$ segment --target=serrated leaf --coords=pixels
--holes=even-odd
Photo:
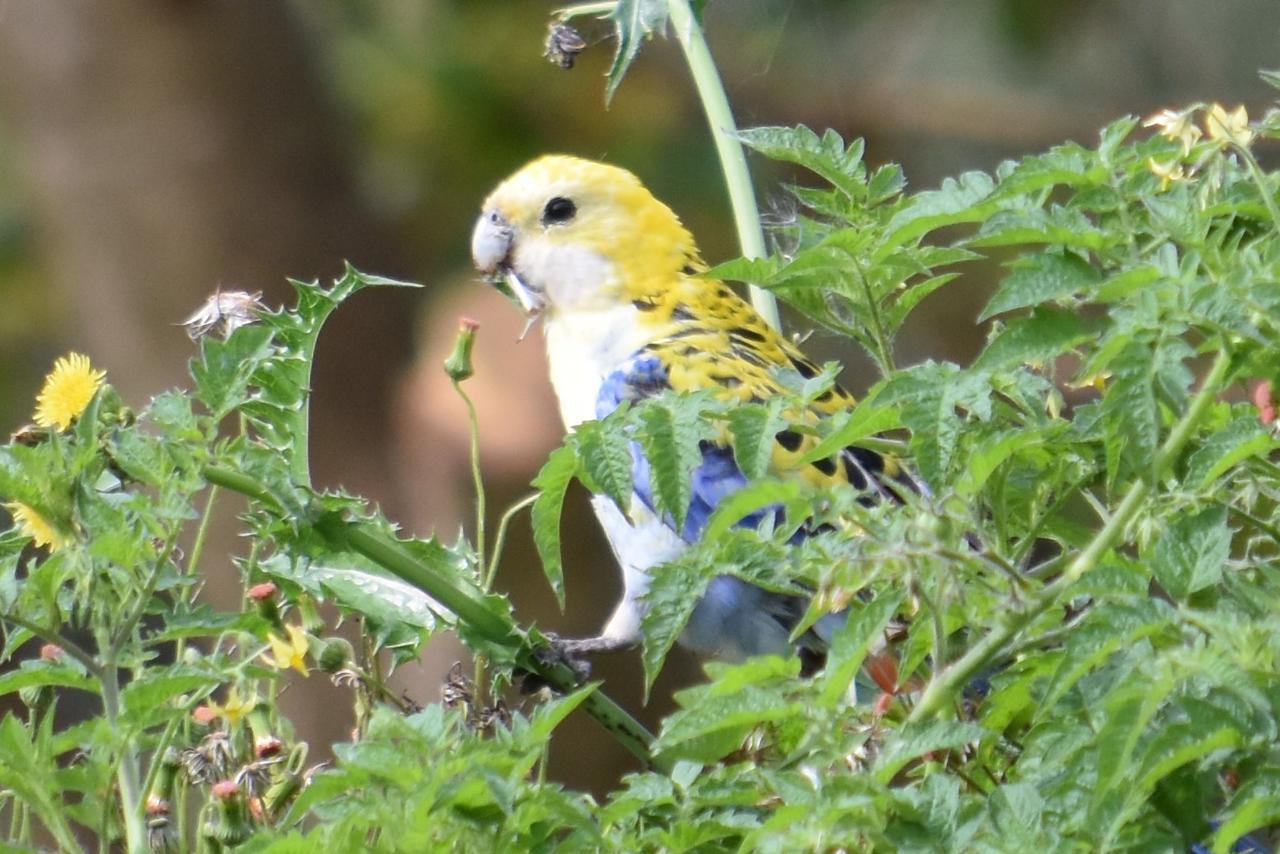
[[[1277,447],[1276,439],[1263,428],[1254,412],[1237,416],[1225,427],[1205,437],[1188,459],[1184,482],[1191,487],[1203,489],[1228,470],[1240,462],[1251,457],[1265,454]]]
[[[875,778],[883,783],[888,783],[904,767],[911,761],[927,753],[954,749],[980,740],[989,734],[984,728],[974,723],[955,721],[932,721],[915,724],[908,724],[895,731],[887,738],[876,759],[873,771]]]
[[[971,454],[963,473],[957,482],[955,488],[957,495],[964,496],[973,495],[980,491],[986,482],[999,466],[1015,454],[1025,448],[1043,444],[1046,435],[1040,430],[1033,428],[1024,428],[1015,432],[1009,433],[997,440],[984,442]]]
[[[212,692],[219,683],[218,675],[207,670],[180,665],[175,665],[169,668],[143,671],[123,688],[121,694],[123,710],[122,720],[134,726],[146,726],[153,719],[177,708],[171,703],[180,695],[195,691]]]
[[[862,160],[865,144],[862,139],[856,139],[847,146],[838,133],[828,128],[821,137],[804,125],[793,127],[761,127],[741,131],[739,137],[746,145],[772,159],[793,163],[811,170],[851,198],[860,199],[866,195],[865,170]],[[881,192],[891,187],[894,182],[886,175]]]
[[[565,600],[560,532],[561,516],[565,495],[580,463],[574,447],[566,445],[554,450],[531,484],[540,492],[531,509],[531,522],[535,545],[546,577],[562,610]]]
[[[847,447],[854,445],[860,440],[902,426],[897,408],[879,403],[871,397],[862,401],[838,421],[832,421],[839,425],[800,458],[799,463],[804,464],[828,457]]]
[[[1226,522],[1226,507],[1213,506],[1194,514],[1181,517],[1172,522],[1156,544],[1148,564],[1163,588],[1176,599],[1183,600],[1194,593],[1221,581],[1223,567],[1229,555],[1232,533]]]
[[[1017,364],[1044,363],[1084,342],[1094,338],[1094,334],[1085,320],[1075,312],[1039,306],[1030,316],[1011,320],[988,345],[972,365],[975,370],[995,370]]]
[[[668,17],[668,6],[664,0],[618,0],[609,16],[614,25],[617,46],[612,64],[607,74],[606,93],[606,105],[611,101],[620,83],[638,54],[644,42],[651,38],[654,32],[665,28]]]
[[[1150,478],[1160,431],[1159,411],[1155,393],[1156,359],[1155,346],[1142,340],[1133,340],[1110,362],[1112,376],[1104,393],[1103,405],[1108,477],[1108,482],[1113,483],[1126,472],[1133,472],[1144,478]]]
[[[994,315],[1018,308],[1035,305],[1083,291],[1097,283],[1099,277],[1096,270],[1076,255],[1044,253],[1021,259],[1013,265],[1012,272],[1006,277],[979,316],[979,320],[985,320]]]
[[[97,682],[70,664],[51,664],[42,661],[24,662],[20,668],[0,674],[0,695],[16,692],[24,688],[46,686],[76,689],[93,693],[99,693],[100,689]]]
[[[652,573],[650,585],[644,597],[645,611],[641,620],[641,633],[644,639],[642,658],[645,675],[645,694],[646,698],[672,647],[684,629],[694,609],[718,571],[714,563],[687,552],[690,556],[663,565],[660,570]]]
[[[800,710],[781,687],[798,674],[798,661],[766,656],[722,671],[730,684],[721,686],[714,682],[708,686],[683,692],[677,698],[683,708],[666,719],[662,731],[654,744],[654,750],[672,759],[690,759],[705,763],[716,761],[738,747],[747,733],[764,723],[785,720],[799,714]],[[738,678],[738,669],[744,670],[746,678]]]
[[[908,284],[900,293],[898,297],[886,307],[884,314],[884,322],[889,334],[896,333],[916,306],[928,296],[949,282],[959,277],[960,273],[946,273]]]
[[[576,426],[574,435],[583,476],[588,482],[593,491],[601,492],[611,498],[619,509],[625,514],[629,513],[633,491],[632,477],[634,462],[631,439],[624,432],[624,420],[612,417],[604,421],[589,421]]]
[[[702,535],[703,541],[714,541],[745,518],[765,508],[784,507],[788,522],[800,525],[809,514],[802,509],[804,504],[802,496],[803,488],[799,482],[791,480],[767,479],[752,483],[736,491],[721,501],[714,510]]]
[[[220,419],[246,399],[250,380],[259,363],[271,350],[272,329],[262,325],[250,325],[239,328],[225,341],[209,336],[201,340],[201,357],[191,362],[190,371],[196,383],[196,395],[207,408],[215,420]]]
[[[946,178],[938,190],[919,193],[907,200],[886,226],[886,236],[880,252],[885,253],[942,226],[981,221],[997,209],[995,203],[985,203],[995,189],[995,183],[988,174],[972,170],[956,178]]]
[[[700,418],[700,400],[693,397],[669,397],[650,402],[639,412],[642,426],[638,436],[647,461],[656,508],[659,512],[669,514],[677,531],[683,530],[692,495],[692,473],[703,460],[700,446],[705,430]]]
[[[761,477],[768,471],[775,445],[775,435],[787,424],[781,413],[786,402],[781,398],[773,398],[765,405],[747,405],[731,409],[728,414],[728,423],[732,441],[734,457],[739,468],[749,480]]]
[[[1232,798],[1221,824],[1215,833],[1212,842],[1214,854],[1227,854],[1231,851],[1253,851],[1235,847],[1241,837],[1252,831],[1273,825],[1280,821],[1280,771],[1273,767],[1264,769],[1258,776],[1241,787]],[[1276,86],[1280,89],[1280,80]]]
[[[832,708],[845,697],[852,682],[872,645],[880,636],[901,605],[903,593],[882,593],[863,607],[851,607],[845,622],[833,636],[822,678],[820,697],[822,702]]]

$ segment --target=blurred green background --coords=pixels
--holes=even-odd
[[[315,393],[314,466],[319,484],[362,491],[412,532],[452,538],[469,521],[464,414],[438,367],[463,313],[482,321],[474,380],[494,513],[522,493],[560,433],[537,334],[517,345],[521,319],[499,296],[477,284],[468,262],[468,236],[481,199],[496,182],[535,154],[561,150],[630,167],[683,217],[712,263],[735,255],[733,231],[713,149],[677,45],[658,38],[644,52],[607,110],[602,81],[614,48],[608,24],[579,21],[590,46],[570,72],[540,56],[551,4],[529,0],[322,0],[263,2],[220,0],[12,0],[0,7],[0,424],[15,428],[29,419],[35,390],[54,358],[71,348],[89,354],[132,404],[183,381],[191,345],[178,323],[217,288],[262,291],[273,305],[289,298],[285,277],[329,279],[349,260],[365,271],[425,283],[422,291],[369,291],[339,313],[322,339]],[[845,0],[712,0],[706,13],[709,36],[741,125],[806,123],[866,139],[869,162],[900,161],[914,189],[1069,139],[1089,145],[1107,120],[1201,100],[1246,104],[1255,117],[1275,100],[1255,71],[1279,65],[1280,4],[1272,0]],[[569,612],[560,616],[538,575],[525,522],[518,525],[498,586],[514,593],[520,617],[572,635],[598,630],[618,591],[613,562],[577,494],[569,532]],[[927,301],[898,344],[900,362],[972,356],[984,336],[974,319],[999,270],[976,268]],[[590,721],[581,721],[553,755],[553,773],[575,785],[606,787],[629,762]],[[319,745],[343,737],[350,720],[319,675],[285,695],[296,724]],[[462,653],[445,640],[401,676],[410,697],[432,703],[444,671]],[[780,182],[804,177],[756,159],[751,161],[762,205],[775,217],[790,211]],[[639,708],[639,666],[633,657],[597,668],[623,703]],[[818,357],[843,359],[852,389],[868,384],[867,363],[841,343],[817,335],[806,346]],[[674,686],[696,679],[696,664],[677,657],[642,716],[655,723]],[[235,575],[227,559],[207,561],[210,599],[234,603]],[[224,555],[244,548],[228,535]]]

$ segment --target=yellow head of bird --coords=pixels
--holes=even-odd
[[[669,208],[655,198],[632,173],[615,166],[564,155],[550,155],[534,160],[501,183],[485,201],[472,238],[472,255],[477,268],[487,275],[505,278],[527,312],[592,310],[643,297],[673,281],[685,267],[701,265],[692,237]]]

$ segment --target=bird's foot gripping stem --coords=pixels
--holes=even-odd
[[[635,647],[634,641],[601,636],[582,638],[563,638],[553,632],[544,632],[548,645],[537,650],[535,655],[540,662],[550,665],[563,664],[573,672],[576,682],[580,684],[590,678],[591,664],[587,657],[596,654],[617,652]],[[521,683],[521,693],[534,693],[548,685],[538,674],[528,673]]]

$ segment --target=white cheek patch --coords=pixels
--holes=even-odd
[[[598,252],[580,245],[553,242],[546,240],[524,241],[517,249],[514,266],[525,281],[543,292],[552,311],[586,308],[604,301],[608,287],[617,280],[613,264]]]

